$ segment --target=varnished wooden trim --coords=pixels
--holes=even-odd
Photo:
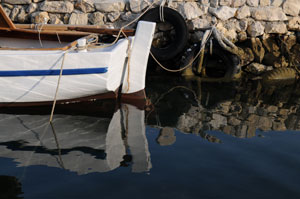
[[[16,29],[16,28],[12,21],[11,20],[6,14],[4,10],[0,4],[0,21],[2,21],[2,23],[0,23],[0,28],[3,29]]]
[[[112,35],[116,35],[119,33],[120,29],[110,29],[95,25],[61,25],[49,24],[45,24],[43,25],[39,25],[38,29],[39,28],[40,28],[42,32],[49,32],[66,31],[74,33],[72,34],[92,33],[101,34]],[[36,30],[36,25],[34,24],[16,24],[14,25],[18,28],[16,29]],[[133,36],[136,30],[132,29],[124,29],[123,31],[126,35],[127,36]]]

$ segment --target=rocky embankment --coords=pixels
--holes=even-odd
[[[202,37],[204,29],[214,25],[229,39],[245,50],[247,57],[245,63],[256,62],[248,67],[248,71],[257,75],[273,68],[296,66],[300,61],[297,55],[300,51],[300,47],[297,43],[298,30],[300,32],[300,5],[299,0],[191,0],[185,1],[181,0],[171,1],[169,6],[180,12],[187,22],[190,34],[190,42],[198,42]],[[88,24],[97,25],[110,28],[120,28],[125,24],[139,16],[142,11],[154,1],[152,0],[114,0],[108,3],[110,1],[92,0],[4,0],[0,0],[1,4],[6,12],[15,23],[32,23],[37,24],[41,23],[56,24],[73,24],[84,25]],[[155,6],[159,5],[160,0],[156,2]]]

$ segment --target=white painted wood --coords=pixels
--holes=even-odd
[[[59,40],[55,41],[51,41],[41,40],[41,44],[39,40],[27,39],[16,38],[0,37],[0,47],[5,48],[3,47],[18,48],[57,48],[66,46],[69,44],[66,42],[59,42]],[[41,45],[42,42],[42,47]]]
[[[78,52],[74,50],[67,53],[65,59],[63,69],[97,68],[108,67],[108,72],[101,74],[71,75],[62,76],[57,100],[64,100],[71,99],[105,93],[111,91],[115,91],[120,85],[123,67],[127,55],[128,41],[126,40],[121,40],[115,45],[108,48],[103,48],[91,49],[87,52]],[[59,76],[25,76],[23,77],[0,77],[0,102],[8,103],[9,102],[30,102],[53,101]],[[16,70],[48,70],[53,69],[60,70],[64,51],[18,51],[0,50],[0,71]]]
[[[140,21],[136,30],[136,34],[133,40],[130,56],[130,60],[129,64],[126,69],[125,76],[123,84],[122,93],[132,93],[137,92],[145,88],[145,80],[147,68],[148,59],[154,34],[156,24],[151,22]]]

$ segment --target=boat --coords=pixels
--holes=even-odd
[[[118,30],[102,29],[97,26],[51,25],[49,24],[14,24],[5,13],[0,5],[0,102],[1,106],[23,106],[50,103],[57,100],[58,103],[62,103],[73,102],[90,99],[115,98],[119,96],[125,100],[134,98],[145,99],[145,80],[147,63],[155,28],[155,23],[143,21],[139,21],[135,31],[123,29]],[[113,35],[117,35],[115,42],[111,43],[101,43],[98,40],[100,36],[108,34]]]

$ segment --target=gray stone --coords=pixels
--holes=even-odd
[[[218,104],[218,108],[222,113],[227,114],[229,112],[230,108],[230,105],[233,103],[230,101],[225,101],[227,102],[223,102]]]
[[[271,4],[271,0],[260,0],[260,6],[270,6]]]
[[[197,30],[198,29],[205,29],[210,27],[211,25],[208,20],[199,18],[192,20],[193,29]]]
[[[266,71],[266,66],[262,64],[257,63],[253,62],[255,63],[251,63],[249,66],[247,66],[246,70],[256,75],[259,75]]]
[[[248,24],[248,20],[239,20],[237,24],[236,28],[238,32],[245,32],[247,30]]]
[[[120,18],[120,12],[110,12],[112,13],[108,13],[107,18],[108,18],[110,22],[114,22]]]
[[[222,131],[226,134],[230,135],[234,135],[235,131],[234,127],[232,126],[225,126]]]
[[[282,116],[287,116],[289,112],[289,111],[290,110],[286,109],[283,108],[279,110],[278,114]]]
[[[135,13],[139,13],[144,9],[151,3],[145,0],[129,0],[129,3],[131,11]]]
[[[247,0],[247,5],[253,7],[257,7],[259,4],[259,0]]]
[[[248,6],[243,6],[239,8],[236,13],[236,18],[241,19],[243,19],[249,17],[251,15],[250,10]]]
[[[229,20],[228,22],[224,24],[220,22],[218,23],[216,27],[224,36],[230,40],[230,41],[235,42],[239,39],[237,39],[236,27],[236,23],[233,22],[235,21]]]
[[[201,4],[206,5],[208,5],[210,1],[208,0],[199,0]]]
[[[13,21],[17,21],[17,17],[20,11],[21,7],[17,6],[15,6],[12,10],[10,16],[11,20]]]
[[[220,0],[219,5],[222,6],[231,6],[232,2],[232,0]]]
[[[63,23],[60,18],[57,14],[49,14],[50,20],[50,24],[63,24]]]
[[[203,12],[198,6],[196,2],[185,2],[187,3],[180,4],[179,9],[180,13],[188,20],[191,20],[197,18],[205,13],[203,13]]]
[[[238,37],[237,37],[240,42],[245,41],[248,39],[247,34],[245,31],[240,32],[238,33]]]
[[[2,0],[3,3],[16,4],[29,4],[33,2],[30,0]]]
[[[11,9],[15,8],[14,7],[14,5],[6,3],[3,3],[1,4],[4,9],[5,7]]]
[[[27,9],[27,13],[30,14],[36,11],[38,7],[39,6],[35,3],[31,3],[28,7]]]
[[[18,15],[17,18],[18,23],[23,23],[27,20],[27,16],[28,16],[26,12],[24,7],[23,6],[20,10]]]
[[[77,2],[75,4],[75,8],[82,11],[82,12],[87,13],[93,12],[95,11],[94,2],[91,0],[77,0]]]
[[[248,26],[247,30],[247,34],[248,33],[250,37],[255,37],[260,36],[264,34],[264,27],[260,22],[256,21],[257,22],[253,22]]]
[[[274,121],[272,126],[272,130],[277,131],[286,131],[287,129],[284,123],[285,122],[276,122]]]
[[[84,13],[72,13],[69,19],[69,24],[80,25],[87,25],[88,23],[88,15]]]
[[[174,144],[176,142],[176,138],[174,129],[170,127],[164,127],[160,132],[160,133],[156,141],[162,146],[166,146]]]
[[[283,34],[287,33],[287,27],[285,23],[283,22],[268,22],[267,24],[266,22],[265,28],[265,32],[269,34],[272,33]]]
[[[213,113],[212,117],[212,121],[211,119],[210,123],[213,129],[218,129],[222,126],[226,126],[227,125],[227,121],[226,117],[223,116],[219,114]]]
[[[266,6],[265,7],[253,8],[251,12],[251,15],[254,19],[258,20],[269,21],[283,21],[287,20],[287,16],[285,14],[282,10],[282,9],[278,7]]]
[[[266,109],[269,113],[276,113],[278,111],[278,107],[273,105],[268,106]]]
[[[235,14],[237,10],[236,8],[232,8],[227,6],[221,6],[220,8],[216,9],[210,9],[210,12],[219,19],[225,21],[235,16]]]
[[[210,0],[200,0],[200,3],[204,5],[208,5],[210,2]]]
[[[246,1],[247,0],[233,0],[232,5],[232,7],[240,7],[245,5]]]
[[[40,9],[40,10],[45,11],[51,13],[72,13],[73,9],[74,11],[74,6],[71,2],[67,1],[59,2],[61,1],[45,1],[41,4]]]
[[[50,18],[47,12],[35,12],[31,14],[31,23],[42,24],[47,24]]]
[[[289,30],[300,31],[300,17],[292,17],[288,22],[288,28]]]
[[[283,3],[285,0],[272,0],[271,5],[271,6],[280,7]]]
[[[258,116],[254,114],[250,114],[247,119],[248,122],[249,120],[249,123],[254,124],[256,124],[258,122],[259,116]]]
[[[201,5],[199,7],[203,14],[202,17],[203,15],[208,13],[209,6]],[[209,17],[209,15],[206,15],[206,17]]]
[[[96,12],[92,13],[89,17],[89,22],[94,25],[104,25],[104,14],[103,14],[100,12]]]
[[[125,21],[131,21],[135,19],[137,19],[135,18],[139,15],[137,14],[135,14],[131,12],[127,12],[121,15],[121,19]]]
[[[9,8],[5,7],[3,7],[3,9],[8,17],[9,15],[10,17],[11,11]]]
[[[299,0],[286,0],[283,5],[283,9],[286,14],[289,15],[294,16],[298,16],[300,11],[300,4]]]
[[[251,125],[249,127],[248,125],[247,134],[247,138],[250,138],[255,136],[256,134],[256,127]]]
[[[246,138],[247,134],[247,129],[248,129],[247,125],[239,125],[241,126],[237,126],[236,136],[240,138]]]
[[[241,120],[240,120],[235,117],[231,116],[230,118],[229,116],[228,123],[229,125],[236,126],[241,124]]]
[[[217,8],[219,5],[219,0],[210,0],[210,6],[213,8]]]
[[[270,118],[266,117],[260,117],[258,121],[258,128],[259,128],[263,131],[267,131],[271,130],[272,126],[272,122]]]
[[[106,3],[95,3],[95,6],[98,11],[103,12],[110,12],[123,11],[125,7],[125,3],[123,2],[108,3],[104,2]]]

